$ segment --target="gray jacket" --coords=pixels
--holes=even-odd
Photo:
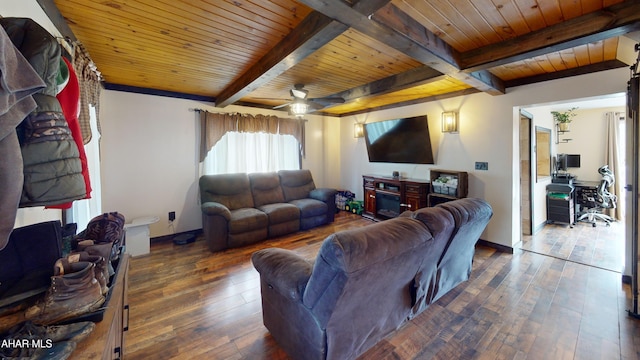
[[[55,38],[32,19],[24,18],[1,18],[0,22],[10,39],[45,83],[45,88],[32,96],[37,104],[37,108],[27,116],[17,128],[24,167],[24,185],[19,207],[23,207],[61,204],[86,197],[86,190],[78,148],[74,141],[60,104],[56,97],[56,77],[60,68],[61,49]]]

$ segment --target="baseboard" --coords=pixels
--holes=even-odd
[[[488,247],[493,248],[501,252],[512,254],[514,253],[514,251],[512,247],[510,247],[498,244],[481,239],[479,239],[477,243],[477,244]]]
[[[194,230],[193,230],[177,233],[170,234],[151,238],[150,241],[152,243],[169,241],[173,241],[173,238],[179,235],[186,234],[191,234],[197,238],[199,236],[203,234],[203,229],[196,229]]]
[[[536,234],[544,228],[547,224],[547,222],[545,221],[535,226],[534,227],[532,231],[532,235],[534,235]]]

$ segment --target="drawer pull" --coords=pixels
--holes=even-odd
[[[129,306],[128,304],[124,306],[124,310],[126,310],[126,326],[124,326],[123,331],[128,331],[129,325],[129,315],[130,313]]]

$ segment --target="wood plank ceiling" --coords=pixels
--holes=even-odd
[[[233,103],[268,108],[290,102],[289,90],[296,84],[304,84],[311,98],[342,97],[346,103],[325,107],[320,113],[343,116],[481,91],[498,96],[513,86],[629,65],[620,60],[620,36],[640,30],[640,1],[614,0],[310,0],[37,0],[48,13],[59,11],[70,31],[66,35],[83,43],[103,76],[106,88],[206,99],[223,108]]]

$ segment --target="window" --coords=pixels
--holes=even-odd
[[[293,135],[270,134],[266,133],[227,132],[207,154],[202,166],[202,174],[241,173],[266,172],[284,170],[300,169],[300,145]]]
[[[85,146],[85,151],[87,158],[89,173],[92,189],[91,198],[74,201],[70,212],[67,213],[69,222],[77,223],[78,229],[83,230],[92,218],[101,214],[101,185],[99,144],[100,134],[97,125],[96,108],[90,105],[90,121],[91,131],[93,135],[91,139]]]

